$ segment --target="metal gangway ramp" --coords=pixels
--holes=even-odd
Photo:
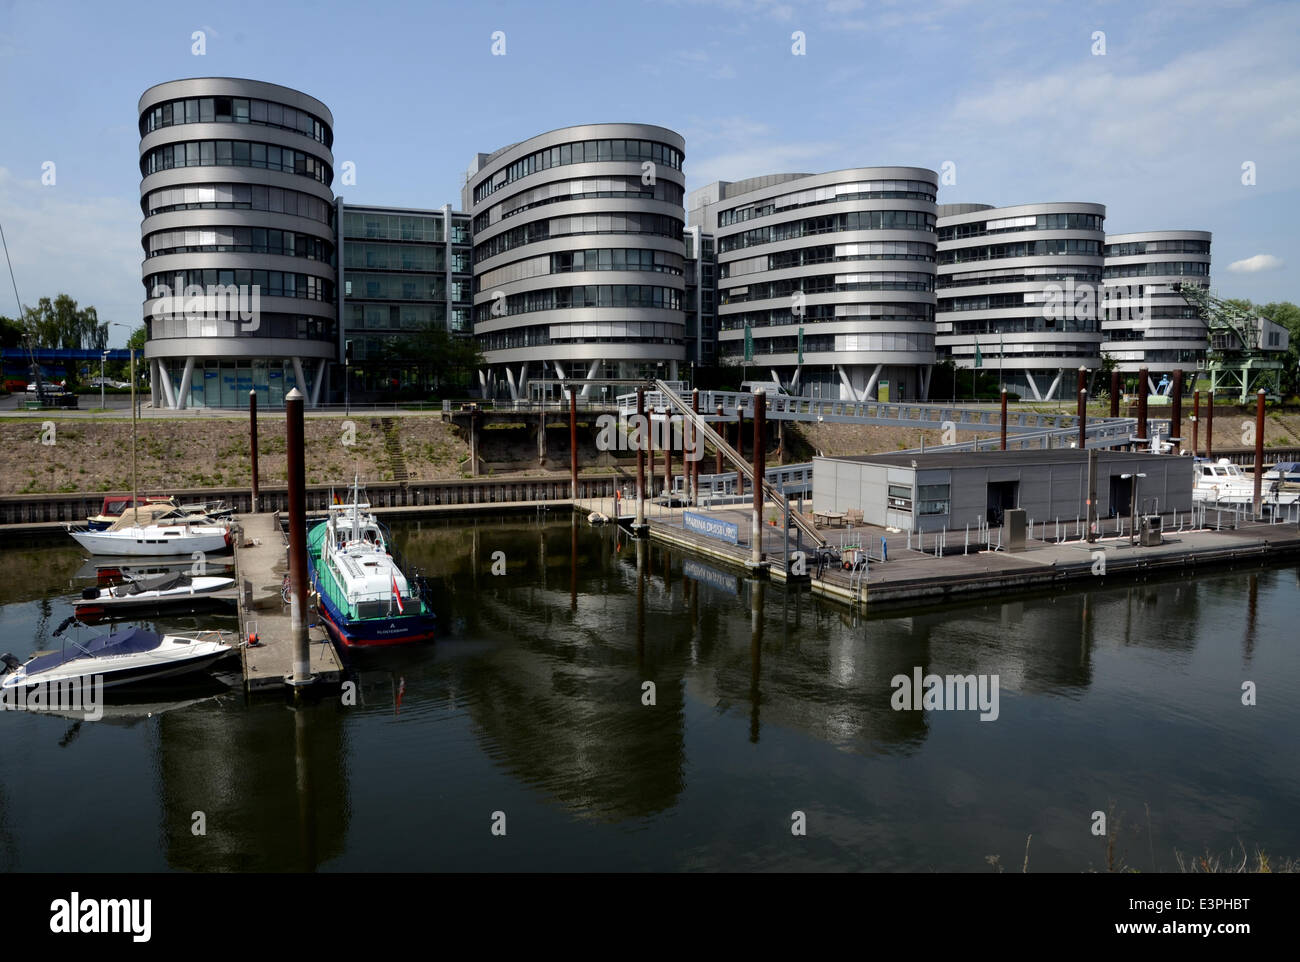
[[[685,419],[721,452],[751,484],[756,484],[752,466],[713,429],[705,419],[702,412],[696,412],[664,381],[655,378],[653,383],[668,405],[677,409]],[[827,547],[827,542],[814,525],[789,503],[787,499],[765,476],[761,481],[764,498],[770,498],[787,511],[794,524],[819,547]]]

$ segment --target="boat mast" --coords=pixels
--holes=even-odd
[[[359,471],[354,474],[354,498],[352,516],[352,540],[355,541],[360,538],[359,521]]]

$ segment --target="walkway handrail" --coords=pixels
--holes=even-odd
[[[818,547],[825,547],[827,543],[814,524],[789,504],[784,495],[765,477],[756,482],[752,467],[709,425],[707,421],[661,380],[656,379],[654,383],[664,403],[681,411],[685,420],[689,420],[695,429],[700,431],[753,485],[761,483],[763,496],[771,498],[787,511],[797,527],[810,537]]]

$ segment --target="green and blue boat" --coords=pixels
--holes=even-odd
[[[433,640],[436,617],[429,604],[427,584],[417,575],[409,575],[391,543],[390,535],[355,492],[352,503],[331,505],[327,519],[307,531],[308,574],[318,595],[318,608],[330,634],[344,648],[383,646]]]

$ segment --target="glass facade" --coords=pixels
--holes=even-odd
[[[342,324],[350,359],[347,370],[349,396],[358,400],[371,391],[386,395],[395,389],[428,390],[436,382],[438,374],[429,364],[401,356],[415,340],[437,329],[468,336],[472,331],[472,283],[469,217],[449,210],[427,211],[344,206],[340,213],[342,257]],[[335,383],[341,387],[344,373],[340,367]]]
[[[225,140],[209,140],[169,144],[155,148],[144,155],[140,162],[141,175],[145,177],[162,170],[191,167],[228,166],[257,168],[294,174],[307,177],[326,185],[332,183],[332,170],[329,164],[308,153],[277,145]]]
[[[291,385],[296,363],[303,373],[309,406],[319,403],[329,361],[337,355],[339,342],[335,204],[332,192],[332,121],[327,106],[297,91],[257,81],[210,77],[167,82],[147,90],[138,117],[142,150],[139,156],[143,296],[148,355],[154,371],[153,402],[177,407],[244,408],[253,389],[263,404],[278,408]],[[180,396],[187,363],[193,373]]]
[[[205,97],[173,100],[155,106],[141,116],[139,124],[141,137],[154,130],[185,123],[244,123],[290,130],[312,138],[327,147],[332,146],[332,132],[329,126],[313,114],[273,102],[250,98],[224,97]]]
[[[258,358],[226,360],[209,359],[196,361],[186,402],[187,407],[248,408],[250,391],[256,390],[259,407],[283,407],[285,396],[296,384],[292,360],[284,358]],[[163,361],[172,384],[178,391],[182,382],[185,365],[185,360],[170,359]],[[303,364],[308,398],[314,386],[315,364]]]
[[[674,147],[653,141],[626,139],[603,139],[575,142],[558,145],[532,153],[499,170],[494,176],[476,187],[473,193],[473,203],[477,205],[502,187],[539,171],[572,164],[606,162],[650,162],[681,171],[682,153]]]

